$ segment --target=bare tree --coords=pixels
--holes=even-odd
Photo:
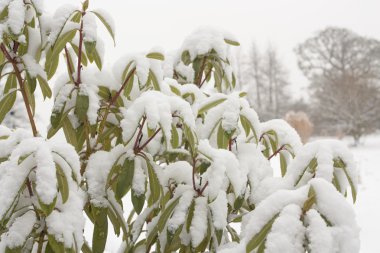
[[[311,82],[311,88],[314,111],[314,117],[313,121],[328,130],[338,130],[342,131],[346,134],[353,135],[356,144],[362,135],[375,129],[380,119],[379,93],[380,81],[380,42],[376,40],[363,37],[356,34],[346,29],[329,27],[324,30],[319,32],[316,36],[308,39],[296,49],[299,67]]]
[[[277,49],[270,45],[264,53],[260,52],[255,42],[252,45],[250,52],[247,57],[248,59],[244,61],[246,66],[244,72],[245,74],[242,79],[247,84],[251,102],[264,120],[283,116],[286,106],[289,102],[289,98],[286,93],[285,89],[288,84],[288,74],[286,69],[280,60]]]

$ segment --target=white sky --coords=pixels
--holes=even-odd
[[[195,29],[201,26],[211,26],[224,29],[235,35],[240,42],[243,50],[249,49],[252,41],[256,41],[262,50],[269,43],[278,48],[282,60],[287,66],[290,71],[290,76],[293,90],[296,94],[307,85],[307,81],[298,69],[293,51],[296,45],[302,42],[319,30],[327,26],[339,26],[348,28],[362,35],[369,36],[380,39],[380,0],[257,0],[129,0],[90,0],[90,8],[103,8],[113,16],[116,26],[116,48],[114,48],[111,39],[107,36],[103,37],[106,44],[106,58],[111,65],[122,54],[149,50],[153,47],[159,46],[169,51],[180,47],[184,38]],[[59,6],[66,3],[79,4],[80,0],[45,0],[46,10],[53,11]]]

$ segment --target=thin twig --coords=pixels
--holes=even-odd
[[[272,155],[268,157],[268,160],[270,160],[275,156],[281,151],[284,149],[285,145],[282,145],[279,149],[275,151]]]
[[[24,82],[22,78],[20,70],[18,68],[17,63],[18,65],[16,58],[12,58],[12,57],[8,52],[4,44],[2,43],[1,42],[0,48],[3,53],[7,59],[12,65],[14,69],[16,77],[18,81],[24,102],[27,112],[30,124],[31,124],[32,131],[35,138],[38,134],[38,132],[36,126],[30,106],[27,94],[25,89]],[[14,47],[13,46],[13,50],[17,50],[18,46],[16,45],[19,43],[13,42],[16,43]]]

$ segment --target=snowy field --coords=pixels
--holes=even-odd
[[[380,252],[379,234],[378,234],[380,222],[380,133],[364,137],[361,141],[360,146],[356,147],[350,147],[354,155],[359,170],[360,182],[357,201],[354,205],[358,223],[361,228],[361,253],[375,253]],[[120,244],[120,239],[115,237],[113,231],[112,226],[110,223],[109,232],[109,237],[113,239],[108,241],[106,249],[108,253],[116,253]],[[86,233],[85,235],[87,240],[91,243],[92,236],[89,231],[92,231],[91,222],[87,222]],[[348,138],[343,140],[349,145],[352,145],[353,140]]]
[[[361,228],[361,253],[373,253],[380,252],[379,236],[378,232],[380,223],[380,134],[364,137],[359,147],[352,147],[351,150],[353,151],[360,173],[360,182],[357,202],[354,206],[356,212],[358,223]]]

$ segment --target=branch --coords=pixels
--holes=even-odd
[[[160,127],[159,129],[157,129],[153,135],[140,147],[138,147],[138,152],[145,148],[152,140],[158,133],[161,129]]]
[[[126,78],[126,79],[119,90],[116,93],[112,98],[110,102],[109,107],[113,105],[116,101],[117,99],[121,94],[121,93],[126,86],[131,77],[134,75],[136,68],[137,67],[133,68]]]
[[[30,106],[28,98],[25,89],[24,82],[22,78],[20,70],[18,68],[17,63],[18,65],[16,58],[12,58],[12,57],[8,52],[6,49],[5,45],[1,42],[0,48],[3,53],[7,59],[12,65],[15,71],[16,77],[18,81],[24,102],[27,112],[30,124],[31,124],[32,131],[35,138],[38,134],[38,132],[36,126]],[[14,42],[15,44],[13,50],[17,50],[18,46],[18,42]]]
[[[281,151],[284,149],[285,145],[282,145],[279,149],[275,151],[272,155],[268,157],[268,160],[270,160],[275,156]]]
[[[139,128],[139,131],[134,144],[134,148],[132,149],[137,150],[137,148],[139,144],[140,139],[142,135],[140,134],[142,134],[142,130],[146,120],[146,115],[145,117],[144,115],[143,120]]]
[[[102,122],[100,124],[98,133],[98,137],[96,143],[97,145],[99,142],[99,137],[103,131],[105,126],[106,121],[111,107],[115,103],[117,99],[121,94],[121,93],[126,86],[131,77],[133,76],[136,70],[136,66],[135,68],[133,68],[126,78],[126,79],[119,90],[116,93],[111,99],[109,103],[103,116]]]

